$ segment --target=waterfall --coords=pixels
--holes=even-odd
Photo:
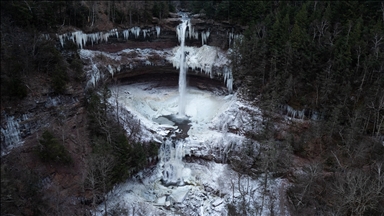
[[[169,138],[161,145],[159,159],[160,157],[160,165],[162,168],[162,181],[164,185],[184,185],[184,177],[189,175],[189,169],[185,168],[182,159],[184,155],[184,145],[183,141],[179,140],[173,140]]]
[[[165,137],[164,141],[161,146],[159,154],[160,162],[159,164],[161,180],[165,186],[180,186],[184,185],[184,182],[189,179],[191,173],[190,169],[185,167],[183,161],[182,161],[185,154],[184,148],[185,142],[185,138],[190,127],[191,121],[183,116],[181,119],[179,115],[167,115],[161,116],[173,123],[177,128],[171,130],[169,134]]]
[[[185,37],[187,26],[189,23],[189,18],[183,15],[182,18],[182,23],[177,27],[178,39],[180,43],[180,47],[181,51],[179,54],[180,67],[179,78],[179,96],[180,94],[179,101],[179,110],[178,114],[184,116],[185,114],[185,107],[186,81],[186,73],[187,69],[185,61]]]

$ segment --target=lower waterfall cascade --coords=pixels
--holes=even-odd
[[[139,83],[110,87],[113,96],[118,92],[118,97],[112,97],[110,103],[115,105],[117,100],[120,108],[128,111],[140,121],[142,126],[141,135],[142,141],[154,140],[161,144],[159,155],[159,161],[156,166],[139,172],[135,177],[115,187],[108,196],[108,208],[125,210],[125,215],[132,215],[138,213],[149,215],[228,215],[227,205],[241,201],[240,186],[237,182],[242,182],[255,192],[247,195],[247,199],[255,199],[260,205],[262,192],[256,188],[262,188],[262,181],[245,176],[238,175],[226,162],[229,151],[239,149],[247,139],[244,135],[245,131],[258,128],[251,122],[261,122],[261,114],[259,110],[238,99],[236,94],[225,94],[226,90],[221,87],[209,91],[199,89],[193,86],[186,87],[185,114],[189,118],[181,118],[177,115],[179,94],[177,86],[160,86],[155,82],[148,81]],[[278,180],[270,180],[269,190],[275,190],[282,185]],[[104,211],[104,204],[102,204],[92,214],[97,215],[102,215]],[[185,157],[191,158],[193,161],[185,161]],[[234,133],[229,130],[238,131]],[[203,158],[213,158],[208,160]]]

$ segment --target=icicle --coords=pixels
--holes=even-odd
[[[311,119],[314,120],[319,120],[320,118],[320,114],[318,113],[319,112],[313,111],[311,115]]]
[[[124,39],[127,40],[128,40],[129,36],[129,30],[124,30],[123,33]]]
[[[74,44],[75,43],[79,48],[79,43],[78,45],[76,36],[77,32],[73,32],[71,38]]]
[[[202,44],[203,46],[206,40],[206,37],[205,32],[201,32],[201,38]]]
[[[91,33],[93,34],[89,34],[88,37],[91,42],[92,46],[94,43],[97,43],[100,37],[98,36],[101,34],[97,33]]]
[[[140,34],[140,30],[142,30],[138,27],[132,27],[130,31],[131,31],[132,34],[134,34],[136,39],[138,38]]]
[[[194,32],[194,37],[197,41],[198,39],[198,32]]]
[[[111,64],[110,66],[109,64],[107,68],[109,72],[112,76],[113,78],[114,72],[114,71],[112,67],[111,68]]]
[[[232,72],[230,68],[226,67],[224,67],[223,71],[224,79],[224,83],[226,83],[227,88],[231,93],[232,91],[233,83]]]
[[[108,42],[108,41],[110,34],[108,33],[102,33],[101,38],[102,36],[102,41]]]
[[[155,27],[157,36],[158,38],[160,34],[160,30],[161,30],[159,26],[157,26]]]
[[[193,29],[192,25],[189,19],[187,22],[188,28],[189,32],[188,30],[188,36],[190,40],[192,35]]]
[[[227,85],[226,85],[230,93],[231,91],[232,93],[233,85],[233,79],[231,78],[230,77],[227,81]]]
[[[92,86],[95,87],[97,82],[99,81],[100,77],[100,72],[95,63],[94,65],[92,61],[92,70],[90,71],[91,73],[90,75],[91,77],[89,81],[89,85],[90,84],[94,85]]]
[[[147,33],[151,31],[148,29],[143,29],[142,32],[143,30],[144,40],[148,35],[149,37],[149,33]]]
[[[77,30],[75,33],[74,31],[72,35],[74,39],[74,41],[77,45],[78,47],[82,49],[82,45],[80,41],[79,33]]]
[[[233,39],[234,38],[233,44],[234,43],[233,45],[236,46],[237,45],[236,42],[237,41],[241,44],[243,39],[243,35],[239,34],[235,34],[237,35],[234,35]]]
[[[305,110],[304,109],[300,111],[298,111],[298,118],[300,119],[304,119],[305,115]]]
[[[68,38],[68,40],[72,40],[73,43],[75,43],[74,34],[73,32],[72,34],[67,36]]]
[[[231,32],[229,32],[229,47],[231,45],[231,41],[233,36],[233,33]]]
[[[72,41],[77,44],[77,46],[81,49],[83,49],[83,46],[85,46],[88,38],[87,34],[84,34],[84,33],[80,31],[75,31],[77,32],[73,32],[71,36]]]
[[[118,37],[118,33],[117,29],[113,29],[110,31],[110,35],[111,34],[115,33],[117,39]]]
[[[300,111],[296,110],[290,106],[289,105],[285,105],[281,107],[282,109],[286,111],[286,115],[291,117],[293,118],[304,119],[305,117],[305,109],[303,109]]]
[[[294,111],[292,107],[288,105],[287,106],[286,108],[287,112],[287,116],[289,116],[293,117],[294,113]]]
[[[138,38],[140,34],[140,28],[138,26],[136,29],[136,38]]]
[[[84,32],[80,32],[81,39],[82,47],[86,47],[85,46],[87,42],[88,37],[87,34],[82,33]]]
[[[64,47],[64,44],[63,35],[59,35],[59,39],[62,47]]]
[[[176,33],[178,40],[179,44],[181,41],[181,34],[179,26],[176,28]]]
[[[205,32],[201,32],[202,44],[203,45],[206,43],[208,38],[210,34],[209,30]]]

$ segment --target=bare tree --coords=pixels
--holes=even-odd
[[[104,209],[107,214],[107,206],[109,183],[109,176],[113,168],[113,157],[107,154],[103,155],[98,155],[94,154],[89,157],[88,164],[87,174],[85,182],[86,186],[85,189],[90,190],[92,194],[92,207],[95,208],[98,197],[102,196],[104,201]]]
[[[318,44],[320,45],[322,44],[320,40],[323,36],[324,37],[329,27],[328,22],[326,19],[322,19],[322,20],[316,23],[316,28],[319,35],[318,40]]]
[[[97,12],[97,8],[96,3],[95,1],[92,1],[92,13],[91,17],[92,17],[91,27],[93,27],[95,20],[95,9]]]
[[[141,125],[140,120],[137,120],[130,112],[125,109],[121,109],[121,107],[119,112],[120,114],[120,121],[125,128],[126,131],[128,135],[128,140],[133,141],[137,141],[138,136],[140,133],[141,129]]]
[[[315,213],[314,206],[318,205],[313,202],[317,195],[318,189],[316,183],[321,177],[322,168],[321,163],[317,162],[313,162],[303,168],[303,173],[296,175],[296,181],[294,186],[289,188],[287,192],[287,196],[288,200],[295,209],[295,212],[302,214],[311,215]]]
[[[131,1],[128,2],[128,7],[129,21],[129,26],[132,26],[132,15],[133,5]]]
[[[241,211],[243,215],[249,215],[247,214],[248,210],[250,201],[248,197],[250,192],[249,179],[249,177],[246,177],[246,183],[242,182],[242,175],[238,173],[238,183],[237,187],[242,199],[240,203],[241,203]],[[247,199],[248,198],[248,201]]]
[[[372,49],[374,50],[374,53],[376,57],[377,59],[379,54],[380,48],[381,43],[382,45],[383,35],[379,35],[379,33],[376,33],[373,38],[372,41],[373,45]]]
[[[334,204],[334,209],[336,214],[347,215],[345,214],[354,215],[364,215],[368,210],[376,208],[377,204],[384,199],[384,175],[381,169],[382,167],[382,163],[377,163],[374,172],[370,173],[361,170],[355,169],[350,169],[343,172],[337,172],[335,175],[335,182],[332,187],[334,196],[332,200]]]
[[[330,35],[329,33],[328,40],[328,44],[331,46],[335,45],[334,44],[335,39],[337,38],[342,31],[342,28],[340,26],[341,24],[340,23],[336,23],[334,26],[333,31]]]

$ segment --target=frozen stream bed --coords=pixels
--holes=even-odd
[[[154,168],[143,170],[134,177],[115,187],[108,195],[107,202],[108,212],[113,212],[119,215],[228,215],[228,205],[240,206],[241,202],[245,201],[249,212],[265,215],[269,215],[268,198],[262,199],[262,179],[253,179],[245,175],[239,175],[226,163],[228,152],[238,149],[246,139],[243,135],[246,131],[259,129],[261,119],[259,110],[239,100],[235,94],[226,94],[219,89],[210,91],[201,90],[194,87],[187,88],[185,113],[190,127],[185,138],[176,140],[169,135],[171,131],[179,132],[175,122],[165,117],[172,115],[177,117],[179,95],[177,86],[160,87],[155,83],[149,81],[116,87],[111,87],[112,95],[110,102],[129,112],[140,121],[141,129],[140,140],[145,141],[154,140],[162,144],[160,151],[158,164]],[[281,185],[279,180],[272,180],[267,188],[275,192]],[[106,206],[102,203],[94,213],[96,215],[103,215]],[[171,183],[173,179],[178,181],[174,184],[164,184],[163,180],[169,178]],[[277,199],[273,208],[275,212],[282,212],[278,209],[279,204]],[[188,162],[182,160],[186,155],[193,159]],[[166,147],[171,145],[171,141],[175,147]],[[128,125],[126,133],[130,133]],[[265,208],[260,208],[263,202]],[[125,115],[121,115],[122,120]]]

